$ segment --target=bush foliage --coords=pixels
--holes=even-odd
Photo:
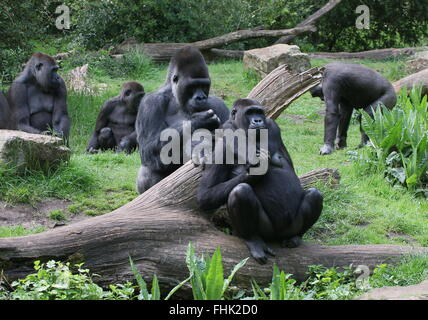
[[[421,97],[421,88],[413,88],[408,96],[406,90],[401,90],[396,107],[390,110],[383,106],[374,111],[374,120],[367,113],[362,112],[363,120],[362,124],[365,131],[370,139],[371,147],[362,151],[362,155],[359,159],[361,164],[371,169],[383,171],[386,177],[391,183],[402,185],[417,193],[421,193],[428,197],[428,109],[427,96]]]

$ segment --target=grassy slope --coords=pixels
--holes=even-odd
[[[278,120],[284,141],[294,161],[298,175],[310,170],[323,167],[337,168],[342,176],[341,187],[336,190],[329,190],[320,185],[325,197],[325,208],[321,218],[307,236],[309,240],[327,244],[406,243],[417,243],[421,245],[428,245],[428,202],[414,197],[405,191],[391,187],[380,175],[369,175],[358,172],[358,168],[350,161],[348,151],[353,151],[359,140],[358,126],[354,123],[350,126],[347,149],[339,151],[329,156],[318,156],[319,147],[322,143],[323,129],[323,118],[316,112],[324,108],[322,102],[306,94],[291,105]],[[130,80],[137,80],[144,84],[147,92],[155,91],[165,79],[166,66],[162,65],[136,79],[111,79],[105,76],[96,76],[92,81],[108,83],[108,89],[99,96],[92,97],[73,94],[69,94],[69,110],[72,120],[71,146],[74,152],[69,166],[63,168],[47,177],[31,174],[23,178],[17,178],[10,172],[0,172],[0,196],[11,203],[17,202],[32,203],[47,197],[57,197],[72,200],[72,204],[68,209],[69,213],[79,213],[94,215],[106,213],[128,202],[137,195],[134,189],[135,176],[140,163],[138,153],[128,156],[121,154],[107,153],[95,155],[86,155],[84,151],[94,125],[95,119],[103,102],[118,93],[122,82]],[[256,82],[254,78],[244,73],[240,62],[221,62],[210,65],[210,71],[213,82],[213,94],[223,97],[229,107],[237,98],[246,96]],[[403,61],[392,61],[388,62],[361,62],[378,70],[392,81],[404,76]],[[283,115],[302,116],[303,123],[296,123]],[[16,233],[7,231],[0,232],[0,236],[10,236]],[[314,60],[313,65],[323,65],[328,61]],[[15,235],[23,234],[20,229]]]

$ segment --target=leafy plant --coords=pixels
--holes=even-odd
[[[217,300],[224,299],[225,294],[234,276],[239,269],[244,266],[248,258],[244,259],[235,266],[227,279],[224,279],[224,275],[220,248],[217,247],[212,257],[205,257],[197,258],[193,247],[191,243],[189,243],[186,258],[187,266],[190,272],[190,280],[192,287],[193,296],[195,300]]]
[[[402,184],[414,192],[424,192],[428,198],[427,184],[428,182],[428,107],[426,95],[422,97],[421,88],[413,88],[409,94],[403,89],[399,95],[396,107],[390,110],[383,106],[373,111],[373,119],[366,112],[362,111],[362,126],[369,138],[372,146],[364,151],[360,160],[379,171],[383,171],[390,182]]]
[[[295,280],[291,278],[292,274],[287,274],[282,271],[274,264],[273,271],[272,281],[269,288],[262,289],[253,279],[252,283],[253,295],[250,299],[263,300],[307,300],[311,299],[322,300],[331,300],[350,299],[360,292],[356,285],[355,277],[351,267],[345,269],[344,271],[340,272],[335,268],[327,268],[320,266],[309,266],[308,279],[301,284],[297,284]]]
[[[128,299],[133,295],[133,290],[129,282],[124,285],[110,286],[113,290],[110,292],[104,291],[101,287],[94,283],[88,269],[83,269],[81,264],[76,264],[77,272],[73,273],[70,267],[70,263],[64,263],[51,260],[45,264],[35,260],[34,267],[36,273],[31,274],[23,279],[12,282],[11,286],[15,290],[10,293],[10,299],[15,300],[87,300],[110,299],[117,299],[121,296]]]

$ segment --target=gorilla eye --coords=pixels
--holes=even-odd
[[[40,70],[43,65],[43,63],[40,63],[36,64],[36,70],[39,71],[40,71]]]
[[[172,80],[173,80],[174,83],[177,83],[178,81],[178,75],[174,75]]]
[[[125,90],[125,95],[128,96],[131,94],[131,90],[127,90],[126,92]]]

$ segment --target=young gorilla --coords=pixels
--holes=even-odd
[[[233,130],[244,129],[248,137],[248,129],[268,129],[268,152],[275,159],[275,163],[270,162],[267,171],[264,175],[249,175],[250,164],[206,164],[197,192],[197,197],[200,208],[204,210],[212,210],[226,204],[234,231],[244,240],[249,249],[252,256],[260,263],[266,263],[267,259],[266,254],[274,255],[273,251],[266,245],[265,241],[281,241],[283,246],[290,247],[297,247],[301,242],[301,238],[304,234],[318,219],[321,213],[323,205],[323,197],[317,189],[311,188],[305,191],[302,187],[300,181],[295,172],[292,161],[282,141],[279,127],[274,121],[265,117],[264,109],[257,101],[249,99],[240,99],[235,102],[229,121],[224,124],[223,128],[229,128]],[[223,143],[223,155],[227,144]]]
[[[59,67],[51,56],[41,53],[35,53],[27,63],[23,71],[13,82],[9,90],[9,100],[12,113],[18,130],[38,134],[48,133],[53,129],[54,133],[64,138],[68,141],[70,125],[66,101],[67,97],[66,87],[64,82],[57,72]]]
[[[118,152],[123,151],[130,155],[137,147],[137,135],[135,129],[135,123],[137,116],[138,108],[141,100],[145,94],[143,86],[137,82],[125,82],[122,87],[121,94],[107,101],[102,108],[97,118],[94,132],[87,148],[87,152],[94,153],[98,150],[104,151],[110,149],[117,150]]]
[[[335,62],[326,65],[322,83],[310,91],[313,97],[319,97],[323,100],[325,100],[326,108],[324,135],[324,145],[320,150],[320,154],[324,155],[332,153],[334,149],[334,144],[337,132],[337,149],[346,147],[347,132],[352,114],[354,109],[362,109],[372,116],[372,108],[376,109],[380,103],[384,104],[387,108],[393,108],[396,102],[396,94],[390,82],[377,72],[361,65],[356,64]],[[361,128],[361,117],[359,117],[360,124],[361,140],[360,146],[364,146],[368,142],[368,137]]]
[[[0,91],[0,129],[13,129],[13,127],[14,127],[12,122],[10,110],[8,102],[2,91]]]
[[[160,156],[161,149],[170,141],[161,141],[160,136],[162,131],[166,129],[175,129],[182,141],[183,135],[183,121],[191,121],[191,132],[201,128],[212,130],[217,128],[228,119],[229,111],[221,99],[209,95],[211,82],[209,77],[208,68],[202,55],[198,49],[188,46],[178,51],[171,60],[165,84],[156,92],[148,95],[142,100],[136,123],[136,129],[142,165],[139,171],[137,181],[137,191],[142,193],[180,167],[183,163],[173,164],[175,163],[166,164],[162,163]],[[183,158],[183,150],[181,150],[180,157],[181,163]]]

